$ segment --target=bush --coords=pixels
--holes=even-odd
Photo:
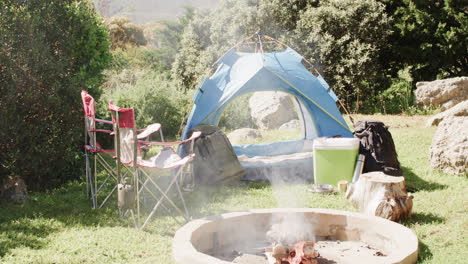
[[[122,16],[116,16],[109,18],[106,22],[106,26],[110,32],[110,36],[112,43],[112,49],[120,48],[124,49],[129,46],[137,46],[146,45],[147,42],[144,35],[143,29],[141,26],[131,23],[130,19],[126,17]]]
[[[186,112],[190,111],[191,101],[191,96],[176,89],[174,82],[152,70],[144,71],[138,71],[134,70],[134,74],[142,76],[136,79],[134,84],[126,84],[123,88],[118,84],[105,92],[101,101],[100,108],[100,112],[108,115],[107,107],[107,103],[110,99],[117,105],[121,107],[129,107],[135,109],[136,120],[138,128],[142,128],[152,123],[158,122],[162,125],[165,136],[172,139],[177,138],[180,126]],[[111,75],[108,79],[112,79]]]
[[[413,85],[409,81],[402,79],[393,79],[391,87],[380,93],[378,96],[379,101],[383,114],[398,114],[406,111],[413,105],[414,99],[411,87]]]
[[[53,187],[80,176],[84,164],[81,155],[83,132],[82,111],[80,90],[85,89],[97,97],[101,92],[99,87],[103,80],[102,70],[107,66],[110,60],[108,34],[93,10],[91,3],[85,1],[69,0],[47,0],[27,1],[5,0],[0,2],[0,88],[0,123],[4,125],[0,131],[0,177],[11,176],[22,176],[31,191]]]
[[[250,94],[245,94],[239,97],[230,102],[224,110],[221,116],[218,126],[223,128],[226,130],[233,130],[241,128],[256,128],[256,124],[252,118],[251,114],[251,110],[249,104],[249,99],[253,93],[248,93]]]

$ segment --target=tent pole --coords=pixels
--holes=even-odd
[[[354,124],[354,120],[351,115],[351,114],[348,110],[344,105],[341,99],[339,99],[338,102],[339,102],[341,106],[344,110],[348,116],[350,120],[353,125],[354,128],[355,122]]]
[[[218,63],[221,59],[223,57],[230,51],[237,47],[246,41],[252,39],[255,35],[255,34],[237,43],[233,46],[221,56],[212,64],[212,67]]]
[[[310,101],[317,107],[322,111],[333,119],[344,128],[351,132],[354,132],[345,124],[344,124],[338,120],[331,114],[322,107],[317,103],[301,91],[292,84],[279,75],[274,72],[267,67],[265,67],[265,68],[276,76],[291,87],[293,88],[299,93]]]

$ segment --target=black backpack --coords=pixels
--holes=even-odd
[[[402,176],[402,171],[397,156],[393,139],[391,134],[383,122],[377,121],[367,121],[358,121],[354,127],[355,131],[354,133],[356,137],[360,139],[360,154],[365,155],[365,159],[363,172],[381,171],[388,175],[397,176]]]
[[[237,157],[227,136],[216,126],[204,125],[199,125],[189,131],[189,135],[194,131],[201,131],[203,135],[195,140],[194,148],[195,158],[193,162],[193,167],[195,182],[198,185],[217,185],[235,183],[239,183],[246,174]]]

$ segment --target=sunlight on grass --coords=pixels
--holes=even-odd
[[[255,139],[252,139],[236,142],[236,145],[251,144],[270,143],[280,141],[296,140],[301,139],[303,138],[303,134],[301,129],[282,129],[284,130],[276,129],[270,129],[268,130],[258,130],[258,133],[259,131],[261,135],[262,136]],[[226,134],[228,134],[233,131],[228,131],[230,132],[226,132]]]
[[[27,203],[23,206],[7,204],[2,204],[0,208],[0,263],[174,263],[171,256],[172,237],[181,224],[183,217],[177,217],[178,222],[166,214],[160,214],[151,222],[146,231],[133,229],[131,219],[119,219],[115,199],[110,201],[107,208],[92,211],[90,201],[86,200],[84,183],[72,183],[51,192],[31,194]],[[468,181],[466,176],[451,176],[429,168],[428,151],[435,128],[424,128],[425,117],[364,116],[361,118],[381,120],[389,124],[404,172],[408,188],[414,195],[413,218],[401,222],[416,233],[420,241],[420,259],[417,263],[464,263],[468,256],[467,244],[468,210]],[[308,185],[287,185],[274,188],[266,183],[241,183],[237,186],[201,187],[194,192],[188,193],[186,199],[193,218],[198,218],[233,211],[275,207],[286,202],[288,207],[315,207],[354,211],[350,204],[341,194],[323,195],[306,192]],[[273,139],[279,137],[275,132],[263,137]],[[283,198],[291,194],[296,195],[293,201]]]

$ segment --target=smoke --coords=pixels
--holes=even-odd
[[[267,238],[274,243],[279,243],[285,245],[292,245],[300,241],[307,240],[315,241],[315,235],[311,223],[305,218],[305,214],[294,212],[287,212],[280,215],[274,213],[271,220],[272,226],[270,230],[267,234]],[[300,192],[298,186],[303,186],[308,183],[302,178],[293,177],[296,175],[285,175],[283,171],[281,174],[273,172],[269,178],[272,188],[273,194],[277,202],[277,206],[280,208],[292,208],[305,207],[304,201],[300,198],[305,196]]]

